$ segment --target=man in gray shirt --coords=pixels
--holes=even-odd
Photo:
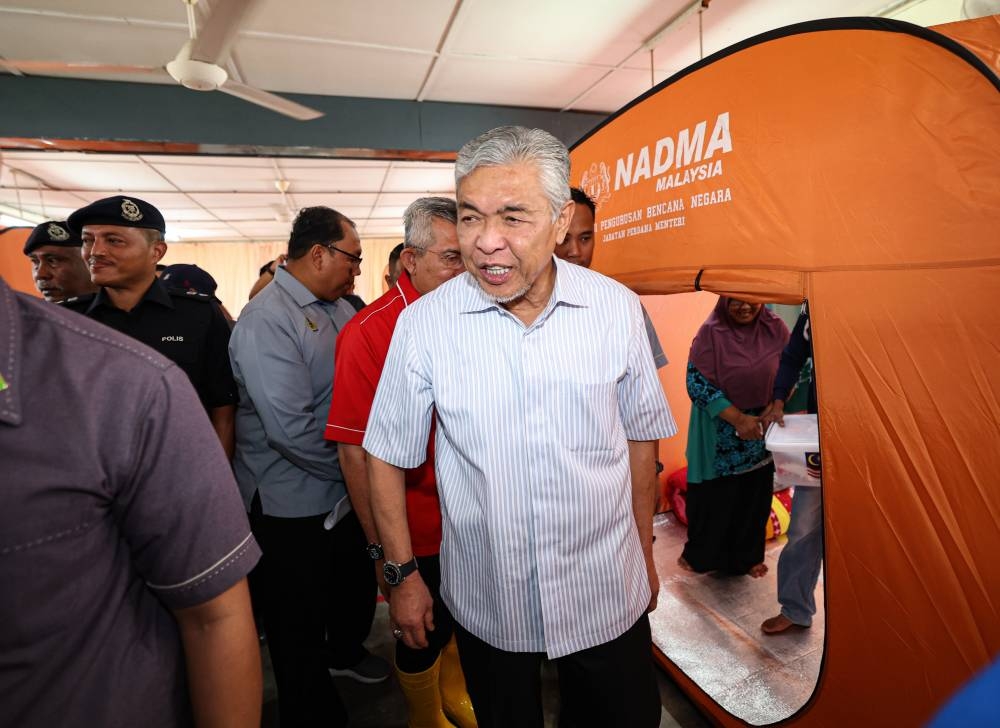
[[[0,725],[21,728],[171,726],[259,726],[261,701],[260,656],[245,578],[261,554],[248,526],[228,462],[188,378],[176,365],[139,342],[73,312],[12,291],[0,277],[0,461],[5,469],[0,501]]]
[[[353,223],[340,213],[324,206],[301,209],[292,226],[285,267],[276,268],[273,283],[262,290],[243,310],[230,338],[230,356],[239,391],[235,472],[254,533],[266,554],[254,575],[254,595],[262,614],[277,683],[281,726],[346,724],[346,713],[327,670],[369,683],[388,678],[388,665],[365,651],[362,644],[370,629],[375,607],[376,584],[365,548],[367,541],[349,502],[335,447],[322,438],[331,402],[336,337],[356,310],[342,298],[359,272],[362,247]],[[332,654],[324,645],[324,639],[337,650]]]

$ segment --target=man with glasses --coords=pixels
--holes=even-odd
[[[456,202],[442,197],[428,197],[416,199],[404,213],[404,242],[399,258],[403,270],[388,292],[365,309],[346,326],[337,342],[335,380],[332,404],[325,437],[338,442],[340,460],[354,508],[368,538],[368,554],[380,575],[384,564],[380,540],[372,520],[366,456],[362,446],[368,419],[398,317],[410,304],[465,270],[456,232]],[[413,549],[434,602],[434,630],[428,634],[428,647],[415,650],[398,641],[396,649],[397,676],[408,703],[410,725],[449,725],[444,714],[462,728],[476,725],[452,641],[453,621],[439,594],[441,519],[434,466],[432,433],[426,445],[427,458],[422,465],[405,471],[407,518]]]
[[[281,726],[346,725],[347,715],[328,671],[332,659],[324,642],[337,646],[343,674],[371,683],[388,678],[388,665],[362,648],[374,615],[376,584],[365,549],[365,535],[350,505],[335,446],[323,439],[323,427],[330,406],[337,335],[356,312],[343,298],[360,271],[361,243],[352,221],[327,206],[302,209],[292,225],[285,266],[276,269],[273,282],[246,305],[231,335],[230,355],[239,391],[235,471],[253,531],[265,554],[253,575],[253,596],[258,599],[275,673]]]

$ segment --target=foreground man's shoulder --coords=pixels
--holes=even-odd
[[[71,297],[53,303],[64,309],[82,313],[88,309],[96,296],[95,292]]]

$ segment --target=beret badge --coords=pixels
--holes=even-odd
[[[138,206],[133,201],[126,198],[122,201],[121,206],[122,217],[131,222],[137,222],[143,219],[143,215]]]
[[[49,239],[53,241],[64,241],[68,240],[70,236],[69,232],[59,225],[50,222],[46,229]]]

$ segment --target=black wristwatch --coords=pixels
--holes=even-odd
[[[388,561],[383,565],[383,573],[386,583],[391,586],[398,586],[411,574],[418,569],[416,557],[402,564]]]
[[[368,556],[375,562],[384,558],[384,553],[382,545],[379,543],[373,542],[367,544],[366,549]]]

